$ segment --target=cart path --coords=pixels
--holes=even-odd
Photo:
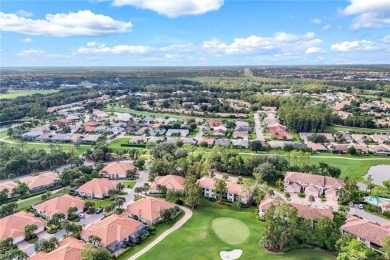
[[[130,260],[134,260],[140,257],[151,249],[165,238],[170,234],[175,231],[181,227],[191,218],[193,213],[190,209],[185,207],[179,206],[184,212],[185,214],[181,219],[176,222],[173,226],[166,230],[158,237],[148,245],[140,251],[138,252],[134,255],[129,258]]]

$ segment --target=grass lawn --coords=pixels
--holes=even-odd
[[[127,188],[133,188],[136,182],[137,181],[123,181],[122,184]]]
[[[370,134],[386,132],[390,132],[390,128],[380,128],[376,129],[366,128],[350,127],[346,126],[335,126],[334,125],[326,127],[325,131],[328,132],[346,131],[350,132],[359,133],[363,133]]]
[[[55,144],[59,146],[60,146],[63,151],[68,152],[72,151],[74,156],[78,156],[83,153],[87,150],[91,148],[91,146],[89,145],[82,145],[78,148],[77,148],[72,144]],[[25,142],[24,144],[24,148],[27,149],[42,149],[47,150],[51,144],[49,143],[29,142]],[[18,140],[10,139],[7,138],[4,142],[7,146],[19,147],[22,145],[21,144]]]
[[[112,204],[113,201],[106,199],[82,199],[85,201],[90,201],[95,203],[95,207],[97,208],[99,207],[103,207],[103,208],[111,204]]]
[[[49,90],[12,90],[5,94],[0,94],[0,99],[13,99],[20,96],[28,96],[34,94],[47,94],[51,93],[58,92],[58,90],[54,90],[53,89]]]
[[[162,113],[145,111],[139,111],[127,108],[121,108],[116,106],[115,108],[114,106],[114,112],[126,112],[132,114],[136,116],[142,116],[146,117],[150,116],[154,116],[157,118],[162,118],[169,117],[178,119],[187,118],[202,118],[207,119],[212,118],[214,117],[209,117],[195,116],[179,114],[166,113]],[[218,119],[223,120],[232,121],[236,119],[237,118],[223,117],[218,117]],[[106,107],[108,108],[103,108],[103,111],[110,112],[110,107]]]
[[[128,258],[141,250],[152,242],[166,230],[179,220],[184,216],[183,212],[180,213],[180,214],[176,216],[174,222],[170,223],[164,223],[157,225],[155,231],[156,233],[145,240],[139,245],[137,245],[125,251],[116,258],[118,260],[124,260],[128,259]]]
[[[276,260],[280,259],[293,260],[321,260],[336,259],[333,255],[323,252],[311,250],[299,250],[284,254],[272,254],[259,247],[259,236],[265,224],[255,218],[255,209],[248,209],[238,210],[214,203],[217,207],[205,207],[195,210],[191,219],[178,230],[169,235],[162,241],[142,256],[138,258],[139,260],[148,259],[157,259],[161,260],[168,259],[220,259],[219,252],[224,250],[241,249],[243,253],[240,259],[259,259]],[[249,236],[243,243],[233,246],[225,242],[219,238],[213,229],[213,221],[219,218],[233,218],[241,222],[249,228]],[[232,235],[238,235],[239,230]]]
[[[38,195],[24,200],[22,200],[17,202],[18,206],[17,210],[19,211],[27,209],[27,208],[36,204],[40,202],[42,202],[41,196],[43,195],[41,194]],[[52,193],[51,198],[55,196],[61,195],[66,193],[68,192],[68,188],[63,188],[50,192]]]
[[[390,157],[387,161],[379,158],[365,158],[363,155],[362,159],[367,159],[365,160],[349,160],[342,157],[338,158],[322,158],[310,157],[310,164],[319,164],[319,162],[324,162],[329,164],[329,165],[337,167],[341,169],[341,173],[340,178],[343,178],[347,176],[357,178],[364,176],[367,172],[370,167],[375,165],[384,164],[390,164]]]

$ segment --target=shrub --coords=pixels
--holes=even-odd
[[[296,244],[298,245],[294,245],[288,246],[282,249],[283,252],[286,253],[294,250],[301,249],[312,249],[316,248],[312,245],[304,244]]]

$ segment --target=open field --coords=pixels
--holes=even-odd
[[[7,146],[19,147],[23,146],[23,148],[28,149],[43,149],[47,150],[51,144],[50,143],[30,142],[25,142],[22,144],[20,141],[14,139],[10,139],[5,136],[0,141],[0,142],[4,142]],[[83,153],[87,150],[91,148],[91,146],[89,145],[82,145],[78,148],[76,147],[72,144],[65,144],[58,143],[54,144],[60,146],[63,151],[68,152],[72,152],[74,156],[78,156]]]
[[[35,94],[47,94],[51,93],[58,92],[58,90],[16,90],[12,91],[12,90],[5,94],[0,94],[0,99],[13,99],[20,96],[27,96]]]
[[[224,250],[241,249],[243,253],[240,259],[260,259],[275,260],[279,259],[294,260],[321,260],[336,259],[333,255],[323,252],[311,250],[299,250],[284,254],[272,254],[259,247],[259,236],[265,224],[255,218],[255,209],[249,209],[237,210],[232,207],[223,206],[216,203],[207,203],[212,207],[205,207],[195,210],[191,219],[178,230],[171,234],[145,254],[138,258],[139,260],[148,259],[157,259],[161,260],[168,259],[220,259],[219,252]],[[233,246],[220,239],[214,231],[212,225],[213,221],[218,218],[233,218],[246,224],[250,231],[249,236],[244,243],[238,244]]]
[[[364,133],[368,134],[381,133],[386,132],[386,133],[390,132],[390,128],[379,128],[375,129],[367,128],[349,127],[345,126],[337,126],[334,125],[326,127],[325,131],[327,132],[331,132],[344,131],[358,133]]]
[[[194,118],[201,118],[208,119],[213,117],[192,116],[190,115],[177,114],[167,113],[161,113],[145,111],[139,111],[128,108],[126,108],[114,107],[114,112],[120,112],[124,113],[124,112],[132,114],[138,116],[148,117],[149,116],[154,116],[157,118],[164,118],[169,117],[178,119],[187,118],[185,119]],[[217,117],[218,119],[223,120],[232,121],[236,119],[237,118],[221,117]],[[103,108],[103,111],[110,112],[112,108]]]
[[[376,165],[383,164],[390,165],[390,157],[368,156],[354,156],[347,154],[343,155],[339,155],[327,153],[318,153],[320,154],[310,155],[310,164],[314,164],[319,165],[320,162],[324,162],[329,164],[329,165],[337,167],[341,169],[341,174],[340,178],[344,178],[347,176],[354,178],[359,178],[365,175],[370,167]],[[261,153],[257,154],[251,153],[246,153],[240,154],[242,158],[248,158],[252,156],[260,156],[273,155],[286,156],[287,153],[280,151],[280,153],[268,154]]]
[[[133,188],[135,186],[136,182],[134,181],[123,181],[122,184],[127,188]]]
[[[103,207],[103,208],[111,204],[113,202],[107,199],[82,199],[85,201],[90,201],[95,203],[95,207],[97,208],[99,207]]]
[[[366,160],[350,160],[342,158],[343,157],[337,158],[322,158],[310,157],[310,163],[319,165],[319,162],[324,162],[329,164],[329,165],[337,167],[341,169],[341,173],[340,178],[350,177],[354,178],[358,178],[364,176],[367,172],[370,167],[375,165],[384,164],[390,164],[390,157],[387,161],[379,158],[375,159],[376,158],[366,158]],[[389,177],[390,179],[390,174]]]

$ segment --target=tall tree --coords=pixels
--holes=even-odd
[[[82,259],[85,260],[108,260],[112,259],[112,255],[111,254],[106,248],[98,247],[97,247],[90,243],[87,243],[83,248],[81,252]]]
[[[225,180],[217,179],[216,178],[215,185],[215,190],[214,190],[218,200],[220,202],[222,201],[223,195],[227,193],[227,185]]]

